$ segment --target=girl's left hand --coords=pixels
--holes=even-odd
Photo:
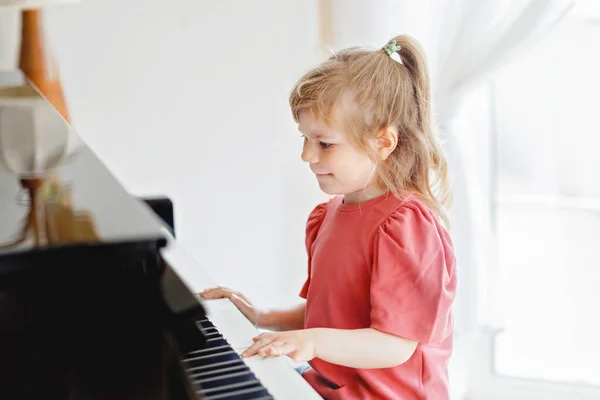
[[[256,354],[266,357],[271,356],[288,355],[295,362],[301,362],[308,361],[316,357],[316,346],[317,332],[313,329],[306,329],[302,330],[298,330],[279,332],[265,332],[253,338],[254,344],[242,353],[242,357],[250,357]]]

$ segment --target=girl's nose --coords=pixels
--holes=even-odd
[[[317,163],[318,161],[318,149],[315,149],[315,146],[310,143],[309,141],[305,141],[303,148],[303,150],[301,155],[301,159],[305,162],[312,164]]]

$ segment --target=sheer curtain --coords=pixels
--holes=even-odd
[[[449,160],[453,182],[454,204],[451,212],[453,236],[457,253],[460,285],[456,309],[456,330],[458,335],[475,332],[483,325],[497,327],[500,323],[494,299],[495,284],[493,264],[488,263],[493,250],[490,239],[489,218],[486,190],[476,172],[482,166],[475,164],[471,137],[463,130],[469,123],[462,114],[465,96],[484,81],[487,76],[504,63],[517,56],[534,43],[563,18],[573,5],[574,0],[431,0],[413,1],[389,0],[374,2],[367,0],[321,0],[321,9],[328,18],[321,18],[321,24],[331,24],[322,29],[324,44],[336,48],[357,45],[379,48],[391,37],[403,33],[412,35],[422,44],[427,54],[431,72],[435,119]]]
[[[436,33],[436,43],[433,51],[432,74],[434,89],[435,109],[440,119],[439,124],[440,134],[447,139],[445,146],[454,176],[455,204],[453,211],[456,243],[462,275],[464,291],[460,308],[467,311],[460,321],[459,329],[470,333],[482,325],[496,327],[501,326],[501,306],[496,302],[497,280],[493,257],[494,247],[490,239],[489,216],[485,189],[478,180],[476,172],[481,166],[474,164],[468,137],[456,129],[461,117],[460,110],[465,95],[501,65],[517,56],[547,33],[571,8],[574,2],[570,0],[523,0],[509,1],[447,0],[436,2],[441,6],[435,10],[432,27]]]

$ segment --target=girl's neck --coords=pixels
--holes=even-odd
[[[362,190],[350,193],[345,194],[343,203],[348,205],[359,204],[370,200],[380,196],[388,192],[386,191],[388,190],[373,186],[369,186]]]

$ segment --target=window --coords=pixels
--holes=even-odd
[[[584,387],[600,387],[600,120],[600,20],[574,15],[526,54],[501,71],[493,80],[494,135],[493,146],[493,198],[492,211],[498,254],[497,265],[503,280],[500,299],[505,316],[503,329],[493,340],[491,364],[497,376]]]

